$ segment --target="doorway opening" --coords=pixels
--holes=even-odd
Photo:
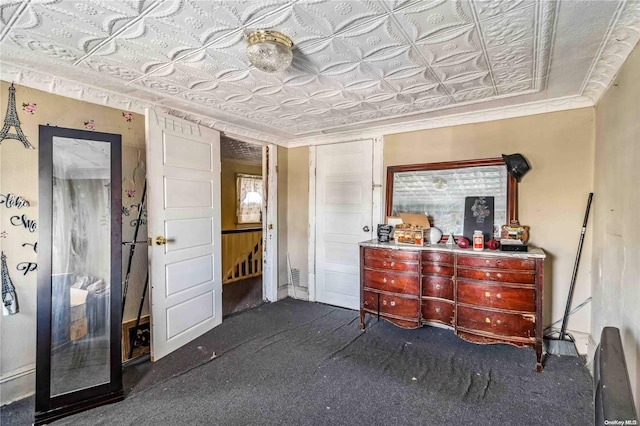
[[[263,223],[267,185],[266,178],[263,174],[263,147],[221,135],[221,222],[222,274],[222,311],[224,317],[262,304],[265,298],[263,292],[263,256],[264,252]]]

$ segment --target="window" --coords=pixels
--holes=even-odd
[[[237,192],[236,207],[237,224],[256,223],[261,223],[263,194],[263,184],[262,177],[256,175],[236,174],[236,186]]]

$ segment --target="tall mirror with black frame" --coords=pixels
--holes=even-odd
[[[121,338],[121,135],[46,126],[39,126],[39,217],[37,319],[36,404],[35,424],[42,424],[88,408],[122,399]]]
[[[486,240],[499,237],[501,225],[508,224],[516,217],[517,181],[508,171],[503,158],[473,160],[394,166],[387,167],[387,177],[386,212],[387,216],[397,216],[402,213],[422,213],[428,215],[431,226],[439,229],[442,233],[442,242],[452,233],[455,237],[464,236],[471,240],[474,230],[482,230]]]

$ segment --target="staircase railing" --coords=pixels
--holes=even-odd
[[[232,230],[222,231],[222,260],[223,284],[226,284],[245,279],[262,275],[262,253],[263,249],[262,240],[262,229],[241,229],[239,230]]]

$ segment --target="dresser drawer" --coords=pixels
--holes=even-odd
[[[419,277],[417,273],[415,275],[365,269],[364,272],[364,286],[367,287],[390,292],[414,295],[419,295]]]
[[[492,308],[530,312],[535,312],[535,294],[534,289],[503,286],[496,284],[487,284],[479,282],[471,282],[462,280],[458,280],[457,285],[457,302],[467,304]]]
[[[481,309],[457,305],[457,325],[461,328],[489,333],[500,336],[524,338],[535,338],[535,314],[517,314],[497,312]]]
[[[385,314],[400,317],[417,320],[418,320],[420,300],[418,299],[409,299],[386,294],[367,291],[363,291],[362,308],[373,313],[378,313],[378,308],[381,315]]]
[[[440,264],[428,263],[422,262],[422,274],[430,274],[448,276],[450,277],[453,276],[454,269],[453,266],[449,266]]]
[[[443,301],[439,301],[428,299],[423,299],[421,310],[423,320],[428,321],[434,321],[449,325],[453,325],[454,313],[454,304]]]
[[[460,255],[457,260],[457,264],[460,266],[467,266],[472,267],[505,269],[526,270],[535,270],[535,261],[530,259],[507,258],[499,257],[464,256]]]
[[[364,248],[364,257],[367,258],[383,259],[400,260],[408,260],[419,261],[419,251],[399,250],[390,249],[368,248]]]
[[[419,271],[419,263],[416,261],[399,261],[395,260],[367,258],[365,256],[364,263],[365,267],[375,268],[380,269],[387,269],[391,270],[418,273]]]
[[[439,252],[435,251],[422,251],[422,262],[431,262],[447,264],[453,264],[453,254],[449,253]]]
[[[428,297],[433,297],[453,300],[454,290],[452,278],[448,278],[436,276],[423,276],[422,281],[422,295]]]
[[[478,269],[470,269],[459,267],[457,270],[457,276],[460,278],[465,278],[479,280],[515,283],[532,284],[535,282],[535,271],[518,271],[500,270]]]

